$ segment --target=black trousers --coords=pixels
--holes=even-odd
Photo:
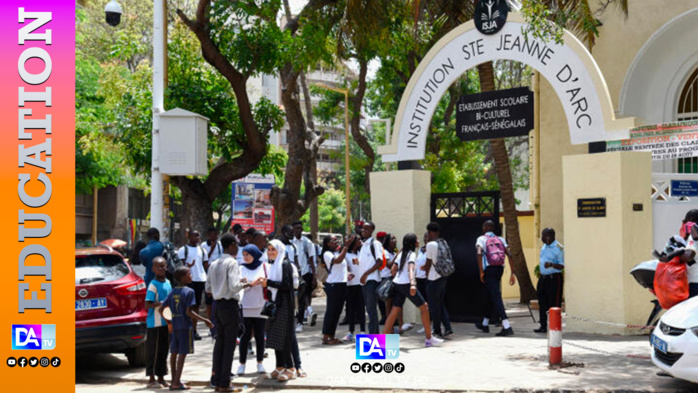
[[[539,316],[541,328],[542,327],[547,329],[547,314],[550,308],[555,307],[561,307],[564,280],[561,273],[554,273],[556,274],[542,275],[537,285],[537,292],[539,303]]]
[[[252,331],[254,331],[255,342],[256,346],[256,358],[258,362],[262,362],[264,358],[264,352],[265,344],[264,335],[267,318],[243,318],[245,329],[244,333],[240,340],[240,363],[245,364],[247,359],[248,349],[252,335]]]
[[[276,363],[276,367],[279,368],[293,368],[293,362],[290,349],[289,351],[283,351],[275,350]]]
[[[295,329],[292,329],[292,341],[291,352],[293,364],[296,369],[300,369],[301,367],[301,361],[299,347],[296,332],[295,334]]]
[[[323,323],[322,334],[334,337],[341,313],[344,306],[344,299],[346,291],[346,283],[325,283],[324,287],[327,297],[327,305]]]
[[[314,281],[312,273],[306,273],[301,277],[305,284],[301,286],[301,290],[298,297],[298,309],[296,317],[298,323],[303,323],[305,312],[308,306],[310,306],[311,302],[312,293],[314,288]]]
[[[444,302],[447,280],[446,276],[439,279],[427,282],[428,305],[430,313],[431,320],[433,327],[434,334],[441,336],[443,334],[441,328],[443,321]]]
[[[365,306],[362,288],[359,284],[352,286],[347,286],[346,296],[347,312],[346,316],[349,326],[349,332],[354,333],[356,324],[358,324],[361,332],[365,332]]]
[[[507,319],[507,317],[502,298],[500,287],[501,279],[503,274],[504,268],[503,266],[487,266],[484,273],[484,281],[488,296],[488,312],[485,317],[491,318],[493,316],[498,316],[502,320]]]
[[[216,325],[217,331],[216,336],[216,340],[213,351],[213,371],[216,377],[218,387],[229,387],[235,348],[238,334],[240,312],[238,302],[234,300],[221,299],[216,301]]]
[[[146,376],[156,376],[161,377],[168,374],[167,363],[167,357],[169,345],[169,334],[167,325],[163,326],[147,329],[146,352]]]

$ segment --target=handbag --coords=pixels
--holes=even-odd
[[[394,283],[392,279],[384,279],[378,286],[376,290],[376,293],[379,299],[385,302],[386,300],[390,298],[393,288]]]
[[[276,315],[276,305],[269,295],[269,289],[263,289],[264,299],[265,299],[265,303],[260,313],[262,315],[266,316],[269,320],[273,320]],[[267,278],[266,266],[264,266],[264,270],[265,278]]]

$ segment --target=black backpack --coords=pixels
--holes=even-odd
[[[163,243],[164,250],[163,251],[162,256],[166,261],[167,272],[171,277],[176,269],[184,264],[179,257],[177,251],[171,243],[167,242],[168,243]]]
[[[455,265],[454,262],[449,245],[443,238],[437,239],[438,247],[438,261],[431,261],[435,264],[433,266],[439,275],[443,277],[447,277],[454,273],[455,269]]]

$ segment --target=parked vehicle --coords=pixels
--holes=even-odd
[[[658,326],[654,330],[651,337],[652,349],[652,362],[661,369],[674,377],[698,383],[698,296],[686,300],[672,307],[660,318]]]
[[[121,254],[104,245],[99,247],[76,249],[75,286],[76,341],[76,353],[93,353],[97,352],[112,353],[124,352],[131,366],[144,366],[145,361],[146,319],[145,299],[146,289],[144,280],[133,271]]]

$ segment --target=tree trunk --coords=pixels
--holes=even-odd
[[[181,227],[183,231],[187,230],[191,231],[196,230],[200,233],[203,240],[206,230],[213,225],[213,213],[212,202],[209,198],[203,185],[200,181],[193,181],[196,179],[189,179],[178,177],[175,181],[182,194],[183,206],[183,215],[181,223]],[[178,239],[181,241],[187,241],[184,239]]]
[[[363,151],[367,158],[366,166],[364,166],[365,178],[366,180],[364,184],[365,191],[370,195],[370,173],[372,172],[375,161],[375,153],[367,138],[362,134],[360,126],[361,116],[361,109],[367,86],[366,80],[367,76],[367,65],[368,61],[365,59],[359,59],[360,70],[359,75],[358,88],[354,97],[349,97],[352,104],[352,116],[350,122],[351,133],[354,140]]]
[[[317,135],[313,118],[313,107],[305,73],[300,74],[301,87],[303,92],[308,126],[310,132]],[[318,243],[319,221],[319,209],[318,198],[314,198],[311,203],[309,215],[311,239],[314,242]],[[310,168],[310,175],[313,183],[318,184],[317,161],[317,154],[313,154],[310,158],[309,162]],[[285,2],[286,7],[289,2]]]
[[[276,230],[300,218],[310,206],[311,202],[324,192],[324,188],[317,185],[313,178],[311,161],[315,160],[322,138],[309,131],[301,109],[298,81],[301,70],[294,69],[291,63],[286,63],[280,71],[281,89],[281,100],[285,110],[288,128],[287,132],[288,152],[289,157],[286,168],[283,187],[273,186],[271,193],[271,201],[276,211]],[[290,8],[287,1],[284,1],[284,8],[288,21],[285,28],[295,35],[298,28],[299,15],[293,18],[290,14]],[[301,184],[305,185],[305,194],[301,197]]]
[[[519,282],[520,294],[520,302],[525,303],[537,298],[527,266],[521,243],[513,185],[508,153],[503,139],[493,139],[490,143],[495,163],[496,170],[499,181],[506,228],[506,238],[510,248],[514,272]],[[492,61],[478,65],[480,83],[482,92],[493,91],[495,88]]]

